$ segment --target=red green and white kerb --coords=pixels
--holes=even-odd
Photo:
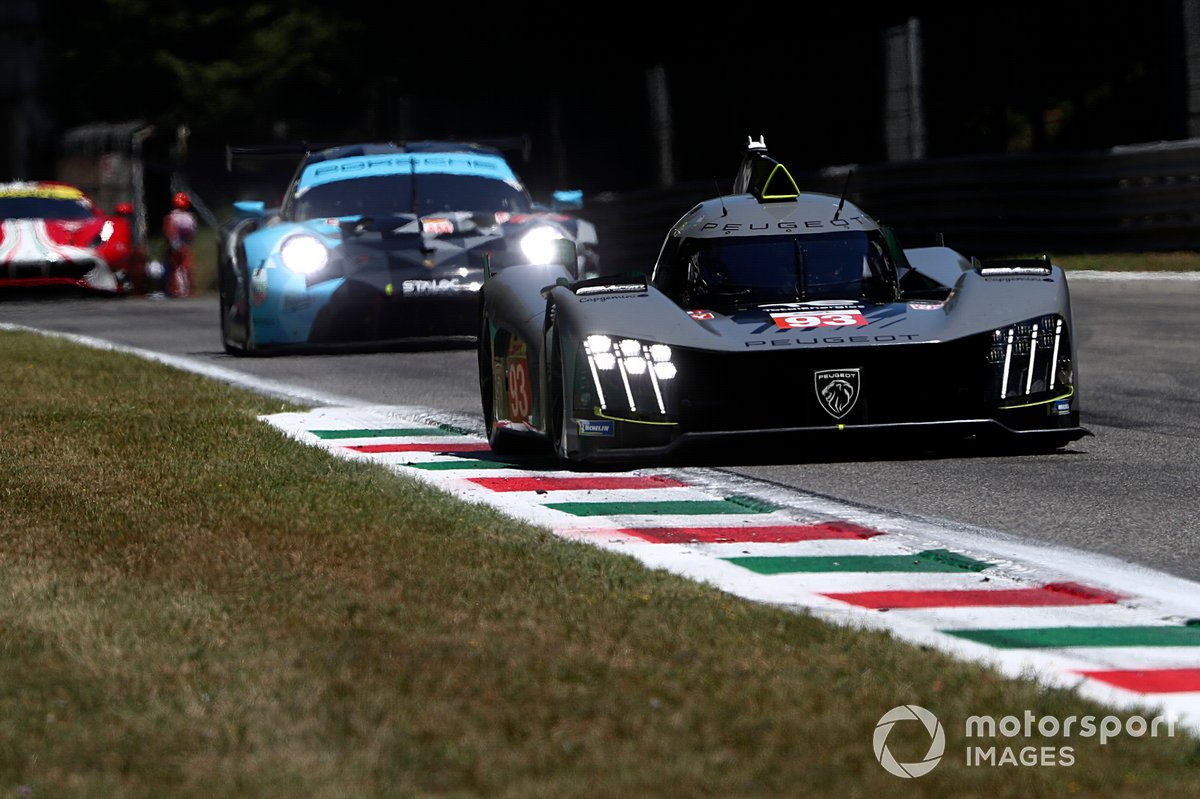
[[[830,622],[885,629],[903,639],[991,665],[1012,676],[1036,675],[1119,707],[1153,707],[1200,731],[1200,585],[1098,556],[872,512],[710,470],[694,469],[595,473],[529,470],[492,455],[484,439],[452,425],[404,420],[380,408],[322,408],[311,412],[270,415],[263,419],[293,437],[344,457],[370,460],[429,483],[466,501],[487,503],[516,518],[548,527],[560,536],[633,555],[650,567],[666,569],[754,601],[801,607]]]

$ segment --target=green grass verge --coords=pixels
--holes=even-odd
[[[971,714],[1104,715],[1111,711],[1063,691],[1011,679],[878,634],[828,626],[805,615],[749,602],[460,502],[376,465],[345,461],[288,439],[256,418],[282,405],[170,368],[29,334],[0,333],[0,733],[0,793],[51,797],[285,797],[500,796],[523,797],[1038,796],[1042,795],[1183,796],[1200,791],[1200,749],[1194,738],[1014,739],[990,741],[1001,747],[1073,745],[1074,767],[968,767],[962,726]],[[947,756],[931,775],[899,781],[879,767],[870,748],[874,727],[885,710],[912,702],[934,711],[947,727]],[[902,762],[921,758],[929,740],[894,734],[887,743]]]

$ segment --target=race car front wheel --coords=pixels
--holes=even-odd
[[[565,432],[566,426],[567,390],[564,380],[562,337],[556,326],[551,336],[552,348],[549,364],[547,384],[549,393],[546,425],[555,457],[560,463],[567,464],[571,463]]]
[[[235,356],[251,355],[250,334],[251,327],[250,314],[250,304],[248,280],[240,280],[236,272],[237,266],[227,262],[219,265],[218,284],[220,326],[224,350],[227,354]],[[239,305],[245,309],[242,314],[244,337],[238,341],[233,317],[239,312]]]
[[[486,433],[490,442],[494,435],[495,426],[494,411],[494,384],[493,380],[491,346],[488,322],[485,317],[482,321],[478,339],[477,355],[478,359],[478,375],[481,405],[485,426]]]
[[[494,407],[495,395],[492,348],[492,342],[489,322],[486,317],[482,317],[478,340],[478,372],[481,404],[489,445],[493,453],[500,455],[520,453],[520,442],[511,434],[496,426]]]
[[[225,352],[231,355],[239,355],[244,354],[244,349],[233,341],[230,320],[232,302],[227,296],[227,289],[223,285],[219,290],[219,307],[222,339]]]

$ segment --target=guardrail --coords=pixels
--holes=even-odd
[[[849,169],[854,169],[847,197],[878,220],[895,228],[906,246],[929,244],[942,233],[947,244],[965,253],[982,256],[1023,254],[1200,250],[1200,138],[1080,152],[974,156],[834,167],[805,173],[792,171],[801,189],[840,195]],[[672,188],[600,194],[589,199],[584,215],[598,226],[605,271],[650,270],[670,226],[698,202],[717,194],[717,186],[711,180],[681,183]]]

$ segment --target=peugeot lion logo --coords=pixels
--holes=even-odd
[[[855,406],[860,394],[860,369],[827,370],[814,372],[814,378],[816,395],[821,407],[835,419],[843,419]]]

